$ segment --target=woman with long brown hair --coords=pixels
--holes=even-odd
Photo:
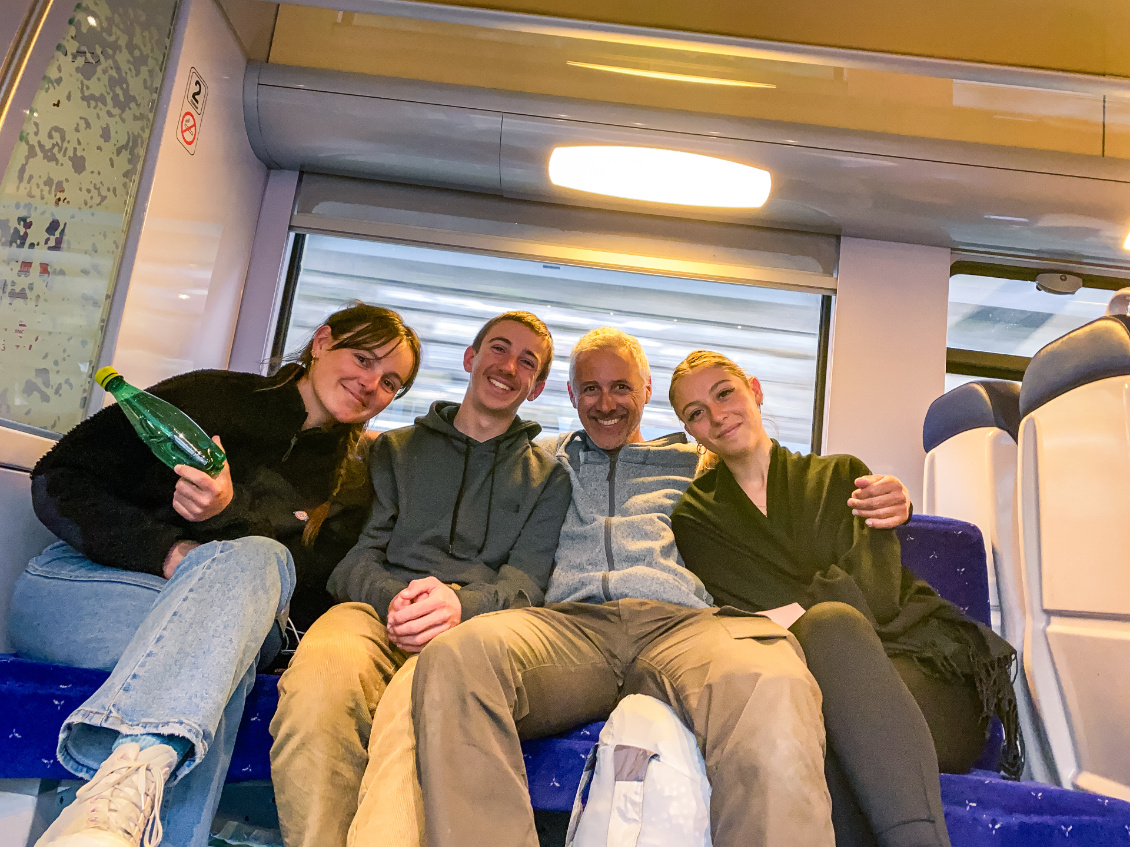
[[[948,846],[937,772],[967,772],[985,744],[987,721],[994,712],[1005,724],[1008,744],[1004,770],[1018,776],[1020,763],[1015,702],[1011,686],[1012,648],[985,626],[973,621],[902,567],[898,540],[892,530],[874,530],[841,508],[866,468],[856,457],[803,455],[789,451],[767,435],[761,417],[761,384],[717,352],[695,351],[677,367],[671,379],[670,401],[689,433],[714,457],[714,466],[700,474],[672,513],[675,537],[686,566],[701,578],[717,602],[756,612],[792,609],[790,631],[798,640],[821,690],[828,743],[827,770],[838,844],[880,844],[884,847]]]
[[[314,530],[350,465],[350,455],[366,422],[411,387],[419,366],[419,340],[394,311],[357,303],[329,317],[295,361],[271,377],[223,371],[197,371],[165,380],[149,390],[185,411],[223,447],[228,461],[215,478],[188,466],[165,467],[138,438],[119,407],[107,407],[69,432],[32,471],[33,502],[39,519],[61,539],[30,563],[15,589],[9,634],[20,656],[42,661],[111,671],[108,681],[63,723],[58,748],[61,763],[88,783],[39,842],[40,847],[153,847],[162,841],[161,799],[169,783],[164,835],[174,847],[205,846],[245,702],[259,665],[279,651],[278,624],[288,610],[307,623],[330,604],[324,581],[343,551]]]

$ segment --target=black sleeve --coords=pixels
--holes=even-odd
[[[898,614],[902,572],[900,546],[893,530],[873,529],[867,526],[863,518],[852,515],[847,503],[856,478],[870,473],[865,464],[852,456],[842,469],[838,467],[827,484],[816,533],[823,542],[832,545],[829,558],[835,563],[815,575],[807,593],[806,606],[822,601],[835,600],[850,603],[878,624],[886,623]]]
[[[98,564],[160,576],[167,553],[177,540],[231,538],[254,534],[274,535],[269,524],[254,518],[248,493],[236,485],[232,503],[218,516],[191,525],[172,509],[172,497],[178,476],[161,463],[138,437],[122,410],[113,404],[76,426],[38,463],[32,473],[33,506],[41,522],[57,536]],[[182,409],[208,432],[224,438],[233,410],[243,407],[239,402],[215,402],[219,392],[226,387],[230,393],[236,380],[224,372],[204,371],[176,376],[148,389],[154,394]]]
[[[160,576],[167,552],[182,537],[181,520],[170,505],[177,476],[161,464],[135,434],[124,414],[116,407],[108,407],[74,428],[38,463],[32,474],[33,506],[41,522],[56,535],[96,563]],[[156,482],[168,490],[168,501],[164,504],[143,502],[135,492]]]

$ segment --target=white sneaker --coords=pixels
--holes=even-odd
[[[160,812],[165,782],[178,761],[178,754],[169,745],[158,745],[142,750],[136,742],[120,745],[101,766],[91,781],[78,790],[75,801],[62,812],[59,817],[36,843],[36,847],[158,847],[162,837]]]

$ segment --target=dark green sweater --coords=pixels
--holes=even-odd
[[[532,443],[541,426],[516,418],[506,433],[481,443],[459,432],[452,424],[459,404],[439,401],[412,426],[390,431],[377,438],[370,451],[370,471],[375,495],[371,516],[358,542],[331,575],[328,589],[338,600],[367,602],[385,619],[391,599],[412,580],[429,576],[458,585],[464,620],[483,612],[541,604],[552,567],[560,529],[570,502],[570,485],[567,473],[553,457]]]
[[[927,671],[948,678],[962,678],[975,683],[987,711],[999,714],[1010,736],[1011,767],[1018,759],[1015,704],[1010,677],[1016,651],[987,627],[972,620],[901,565],[899,541],[892,530],[870,530],[862,518],[853,516],[845,504],[855,488],[855,479],[870,472],[860,460],[846,455],[824,456],[794,454],[773,441],[767,484],[767,513],[762,513],[750,500],[724,463],[698,477],[673,511],[672,522],[677,544],[686,566],[702,580],[717,602],[756,612],[797,602],[806,609],[822,601],[843,601],[863,613],[873,625],[889,655],[908,655]]]

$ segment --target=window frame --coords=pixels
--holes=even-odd
[[[819,456],[823,449],[823,429],[835,296],[827,291],[814,291],[809,289],[807,293],[818,294],[820,298],[811,433],[811,451]],[[289,231],[292,236],[283,287],[274,324],[269,373],[276,373],[286,352],[285,346],[302,266],[307,234],[312,232],[304,228],[291,227]],[[319,230],[313,234],[387,243],[407,243],[395,239],[349,233],[337,233]],[[496,255],[487,251],[449,245],[444,243],[426,244],[413,241],[410,246],[427,247],[439,250]],[[789,286],[777,286],[731,280],[715,280],[722,283],[765,288],[783,288],[787,290],[798,290]],[[503,258],[519,258],[531,260],[536,258],[508,254]],[[613,271],[626,270],[622,268],[609,267]]]
[[[1037,264],[1025,265],[998,263],[975,259],[959,259],[950,265],[950,278],[957,275],[971,275],[1035,283],[1038,275],[1049,272],[1069,273],[1083,279],[1083,288],[1114,291],[1130,285],[1130,279],[1094,273],[1086,269],[1051,268]],[[946,374],[1016,381],[1022,381],[1031,357],[981,351],[952,347],[946,346]]]

